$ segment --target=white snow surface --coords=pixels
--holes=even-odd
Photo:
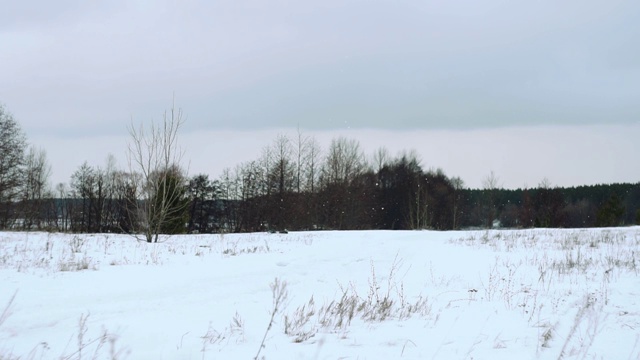
[[[564,230],[552,229],[436,232],[414,231],[292,232],[288,234],[262,234],[191,235],[166,237],[156,244],[148,244],[126,235],[100,234],[0,233],[0,359],[255,359],[417,359],[640,359],[640,240],[640,227],[614,229]],[[280,299],[276,310],[273,299]]]

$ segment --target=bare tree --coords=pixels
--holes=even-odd
[[[542,179],[538,185],[538,188],[547,190],[552,188],[553,187],[551,181],[546,177]]]
[[[115,156],[108,154],[105,168],[89,166],[86,161],[72,176],[70,183],[73,197],[78,200],[78,206],[72,214],[73,225],[75,230],[91,232],[101,232],[126,231],[118,225],[121,221],[122,196],[127,188],[122,182],[123,178],[121,171],[117,170]]]
[[[461,193],[464,187],[464,181],[459,177],[454,177],[450,179],[453,190],[452,209],[453,207],[453,218],[452,229],[457,230],[459,223],[459,215],[460,199]]]
[[[305,160],[306,190],[313,194],[316,190],[316,186],[320,172],[318,171],[321,161],[321,148],[317,140],[313,137],[308,139],[306,146],[307,150]]]
[[[274,166],[274,157],[273,150],[271,146],[265,146],[262,150],[261,156],[258,162],[260,167],[260,188],[264,191],[258,195],[270,195],[272,190],[271,181],[272,180],[270,175]]]
[[[104,202],[102,203],[103,209],[102,211],[103,215],[104,230],[109,231],[121,230],[119,226],[120,208],[118,197],[118,192],[121,188],[122,171],[117,168],[117,163],[115,158],[112,154],[108,154],[106,161],[106,165],[104,169],[100,171],[104,184]]]
[[[274,167],[269,175],[271,180],[270,183],[270,187],[275,190],[277,195],[281,197],[287,192],[292,191],[295,185],[295,167],[291,160],[291,156],[293,151],[290,139],[286,135],[278,135],[272,146],[273,162]]]
[[[13,216],[13,212],[14,202],[19,196],[23,179],[24,158],[24,154],[26,147],[26,137],[11,114],[0,104],[0,228],[5,228],[9,226]]]
[[[482,183],[485,190],[495,190],[501,188],[502,185],[501,185],[499,177],[497,176],[493,170],[491,170],[489,175],[488,175],[484,178]]]
[[[267,176],[263,174],[263,168],[255,161],[250,161],[242,164],[236,169],[240,182],[240,192],[242,201],[239,207],[238,212],[239,217],[238,228],[247,231],[256,231],[261,229],[263,220],[265,220],[264,215],[270,197],[261,196],[265,193],[263,179]]]
[[[329,227],[336,229],[343,229],[351,227],[353,220],[357,215],[358,195],[351,191],[358,177],[363,174],[366,168],[364,157],[359,144],[356,140],[341,137],[333,139],[329,148],[322,171],[321,180],[323,188],[322,191],[322,210],[324,221]]]
[[[296,176],[295,178],[296,166],[292,160],[293,149],[292,144],[288,137],[284,135],[279,135],[274,142],[275,166],[273,176],[274,182],[277,186],[277,192],[269,198],[270,203],[268,208],[271,214],[271,224],[272,229],[284,230],[287,219],[291,219],[292,199],[291,194],[295,188]]]
[[[51,171],[51,167],[47,160],[46,151],[42,149],[37,149],[32,146],[29,150],[25,159],[25,167],[23,193],[23,216],[24,220],[23,227],[27,229],[35,228],[40,229],[44,214],[45,209],[44,202],[45,198],[51,197],[49,182]]]
[[[301,193],[302,183],[303,169],[304,165],[303,163],[305,159],[307,150],[308,142],[308,137],[304,136],[298,126],[297,132],[297,136],[295,140],[295,154],[296,158],[295,171],[295,185],[296,192]]]
[[[429,213],[428,190],[426,185],[421,178],[422,174],[415,174],[420,176],[414,180],[414,189],[409,190],[410,195],[413,199],[409,202],[408,215],[407,221],[410,228],[414,230],[425,229],[429,227]]]
[[[374,152],[373,156],[372,163],[375,168],[373,169],[376,173],[380,173],[380,172],[384,167],[388,165],[391,159],[391,157],[387,148],[385,147],[380,147]]]
[[[494,220],[497,218],[497,207],[496,203],[497,199],[498,191],[502,186],[500,182],[499,178],[492,169],[490,173],[483,180],[483,187],[485,191],[486,203],[486,224],[485,226],[489,228],[493,227]]]
[[[47,159],[46,151],[43,149],[37,149],[32,146],[27,154],[25,163],[26,167],[25,178],[25,197],[29,199],[41,199],[49,190],[49,180],[51,173],[51,167]]]
[[[67,231],[70,229],[71,223],[72,203],[69,199],[69,192],[65,183],[58,183],[55,188],[55,195],[59,200],[59,204],[54,206],[55,212],[55,228],[60,231]]]
[[[147,242],[157,242],[159,235],[166,224],[174,221],[185,214],[188,203],[183,201],[185,194],[185,178],[180,167],[183,153],[178,144],[178,131],[184,123],[182,111],[174,107],[170,110],[164,112],[162,124],[152,123],[147,130],[141,123],[138,128],[131,124],[129,128],[130,140],[128,147],[128,159],[130,171],[139,173],[139,177],[134,177],[138,183],[136,184],[140,197],[136,203],[137,230],[142,233]]]
[[[406,178],[404,182],[401,186],[405,186],[408,193],[408,200],[407,222],[410,229],[424,229],[429,227],[430,220],[429,217],[429,194],[426,177],[420,165],[421,161],[417,152],[413,148],[410,152],[402,154],[397,163],[397,167],[399,173],[403,173]],[[380,159],[384,159],[383,154]]]
[[[332,140],[325,162],[324,174],[326,183],[331,184],[347,184],[363,171],[366,165],[363,154],[358,141],[354,139],[349,139],[340,137]]]

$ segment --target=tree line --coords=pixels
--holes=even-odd
[[[48,185],[51,169],[44,150],[27,146],[26,138],[12,115],[0,106],[0,228],[76,232],[118,232],[138,234],[148,242],[157,241],[158,234],[337,229],[426,229],[447,230],[469,228],[587,227],[640,224],[640,184],[615,184],[564,188],[554,187],[545,179],[536,188],[511,190],[502,188],[497,175],[492,172],[486,177],[482,189],[468,189],[460,178],[447,176],[441,169],[424,169],[416,152],[406,152],[393,156],[384,147],[367,156],[356,140],[340,137],[333,139],[327,149],[322,149],[317,140],[298,131],[294,136],[278,135],[255,159],[225,170],[219,178],[211,180],[207,174],[187,175],[181,166],[182,153],[178,145],[178,132],[183,122],[181,111],[174,108],[165,113],[162,123],[129,128],[128,168],[120,169],[111,155],[102,167],[84,163],[74,172],[68,184]]]

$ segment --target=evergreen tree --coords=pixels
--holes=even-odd
[[[597,226],[604,227],[608,227],[617,226],[621,224],[625,209],[623,205],[621,200],[616,193],[613,193],[607,201],[599,210],[597,216]]]
[[[152,216],[153,219],[164,219],[157,225],[159,229],[159,233],[166,234],[182,234],[186,232],[188,219],[188,207],[187,188],[183,177],[179,169],[174,167],[165,171],[166,173],[160,176],[158,180],[159,183],[157,192],[153,200],[154,204],[152,211],[162,211],[166,213],[162,216]]]

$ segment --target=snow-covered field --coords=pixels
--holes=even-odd
[[[146,244],[124,235],[79,235],[36,233],[0,233],[0,359],[251,359],[255,358],[282,359],[640,359],[640,276],[640,227],[620,229],[434,232],[420,231],[308,232],[281,234],[196,235],[171,237],[158,244]]]

